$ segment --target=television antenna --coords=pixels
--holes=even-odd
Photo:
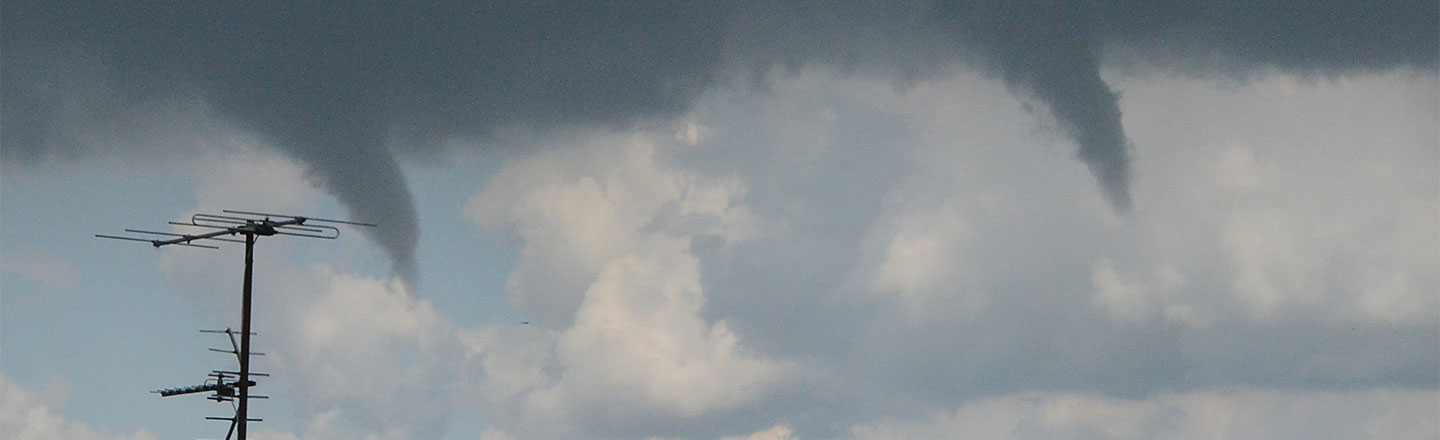
[[[240,371],[212,370],[205,382],[199,385],[162,389],[151,392],[166,397],[206,392],[213,393],[205,398],[217,402],[236,402],[237,393],[240,389],[256,386],[256,382],[249,378],[258,377],[268,377],[268,374],[251,371],[247,372],[249,377],[242,381]],[[201,333],[227,334],[230,344],[230,350],[211,348],[211,351],[234,354],[237,360],[241,359],[241,352],[236,340],[237,331],[227,328],[223,330],[201,330]],[[238,415],[230,417],[206,417],[207,420],[226,421],[231,422],[226,436],[227,440],[233,435],[240,419]],[[255,395],[247,393],[247,399],[265,399],[269,396]],[[258,422],[262,420],[258,418],[250,418],[246,415],[246,422]],[[263,353],[249,352],[250,356],[264,355]]]
[[[201,331],[208,333],[225,333],[231,338],[232,350],[211,349],[217,351],[235,353],[239,364],[239,371],[214,371],[203,385],[175,388],[154,391],[165,397],[209,391],[213,393],[208,399],[220,402],[232,401],[237,404],[233,418],[206,417],[212,420],[231,420],[231,430],[226,439],[233,433],[238,434],[238,440],[246,440],[246,422],[261,420],[248,418],[248,399],[265,397],[250,395],[249,388],[256,385],[251,376],[269,376],[250,372],[250,356],[261,354],[250,352],[252,291],[253,253],[254,245],[258,237],[281,235],[323,239],[337,239],[340,231],[336,225],[377,227],[373,224],[351,221],[246,211],[222,210],[222,214],[197,213],[191,216],[190,222],[168,222],[172,225],[209,230],[201,233],[193,234],[126,229],[125,232],[156,238],[95,234],[100,238],[147,242],[157,248],[169,245],[219,249],[205,240],[245,244],[244,273],[242,291],[242,312],[241,329],[237,332],[227,329],[223,331]],[[237,347],[234,340],[236,332],[241,336]]]

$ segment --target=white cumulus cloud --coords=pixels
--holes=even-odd
[[[63,401],[64,396],[45,396],[24,387],[0,372],[0,434],[9,439],[18,440],[151,440],[158,438],[142,429],[126,434],[116,433],[101,429],[97,429],[83,422],[69,420],[61,414],[61,408],[54,404],[58,401]]]

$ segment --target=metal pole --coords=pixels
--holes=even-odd
[[[256,238],[254,232],[246,232],[246,244],[243,286],[241,344],[239,356],[240,372],[239,401],[236,417],[238,440],[246,440],[246,427],[248,419],[247,406],[248,402],[250,345],[250,338],[252,283],[253,249]]]

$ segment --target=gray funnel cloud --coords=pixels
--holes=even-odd
[[[1117,96],[1100,77],[1100,67],[1114,54],[1144,60],[1144,68],[1185,74],[1243,76],[1270,70],[1329,75],[1399,67],[1435,68],[1440,37],[1435,0],[1406,0],[1382,3],[1323,0],[1301,3],[1210,0],[829,2],[463,2],[115,2],[11,0],[0,4],[0,152],[8,166],[102,149],[66,132],[88,122],[121,120],[133,107],[189,93],[206,99],[218,117],[266,137],[283,152],[304,163],[316,184],[336,196],[355,218],[383,224],[373,237],[389,253],[397,273],[413,279],[418,231],[415,209],[397,158],[444,154],[442,139],[481,138],[508,124],[541,129],[571,124],[619,126],[683,111],[701,92],[731,74],[815,63],[918,80],[956,62],[976,62],[1006,81],[1014,92],[1039,100],[1060,123],[1116,211],[1129,210],[1131,164]],[[95,90],[79,98],[66,90]]]
[[[308,165],[308,175],[319,187],[332,194],[348,209],[350,217],[363,221],[377,222],[378,228],[362,228],[390,256],[393,272],[414,286],[418,270],[415,258],[419,227],[413,201],[405,180],[395,159],[379,142],[379,134],[355,129],[350,124],[331,121],[318,121],[295,114],[295,119],[276,126],[275,134],[291,155]]]
[[[965,39],[978,46],[978,51],[995,65],[1012,89],[1020,93],[1029,93],[1049,106],[1050,111],[1079,146],[1078,155],[1098,180],[1103,193],[1116,211],[1128,212],[1131,206],[1129,144],[1121,124],[1121,114],[1116,96],[1100,78],[1097,50],[1089,34],[1074,21],[1079,16],[1062,4],[1044,2],[1037,4],[1022,2],[981,2],[973,5],[963,5],[947,13]]]

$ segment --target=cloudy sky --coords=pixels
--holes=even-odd
[[[1436,438],[1440,433],[1440,6],[1433,1],[1268,3],[1199,1],[699,3],[653,2],[454,5],[58,2],[10,0],[0,10],[0,435],[21,439],[220,438],[230,407],[193,396],[162,399],[149,390],[196,383],[234,361],[204,349],[226,343],[196,329],[238,327],[242,247],[161,249],[92,237],[232,208],[376,222],[374,231],[345,229],[338,241],[264,237],[256,247],[256,368],[273,375],[260,383],[254,439],[403,439]]]

